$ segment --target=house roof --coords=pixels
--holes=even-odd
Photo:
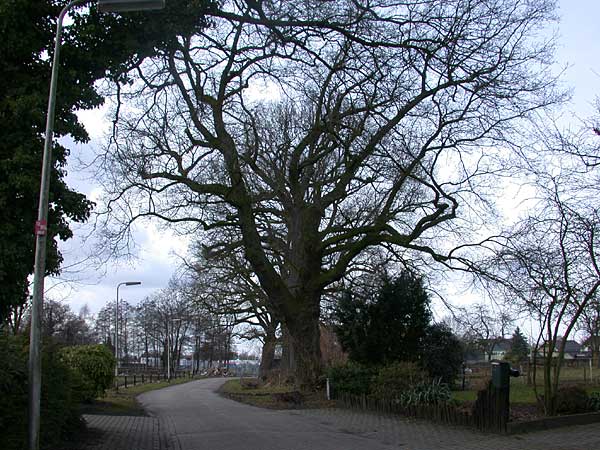
[[[581,350],[581,345],[577,342],[573,340],[567,340],[565,344],[565,352],[568,353],[577,353]]]
[[[565,344],[565,353],[570,354],[576,354],[580,352],[582,346],[577,341],[573,340],[567,340]],[[555,351],[558,351],[562,341],[563,340],[559,338],[556,343]]]
[[[494,351],[502,351],[507,352],[511,349],[512,343],[510,339],[502,339],[497,341],[494,347]]]

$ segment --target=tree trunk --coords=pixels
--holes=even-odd
[[[302,304],[302,308],[292,317],[286,318],[286,326],[293,349],[293,359],[295,367],[294,373],[296,380],[300,387],[308,389],[314,389],[322,372],[322,366],[320,344],[319,315],[320,315],[319,302],[311,302],[312,304],[307,303]]]
[[[262,350],[261,360],[259,368],[259,378],[267,377],[273,368],[273,364],[275,355],[275,349],[277,341],[275,331],[271,332],[270,331],[265,334],[265,339]]]

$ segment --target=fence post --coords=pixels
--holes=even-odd
[[[136,376],[134,373],[133,378],[133,384],[135,388],[136,385]]]

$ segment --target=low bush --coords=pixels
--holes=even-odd
[[[411,362],[397,362],[388,366],[381,368],[373,379],[371,389],[371,393],[375,398],[386,399],[400,399],[402,395],[416,386],[428,381],[427,373],[415,363]]]
[[[330,368],[328,372],[334,396],[341,394],[358,395],[368,395],[373,378],[377,373],[378,369],[351,362],[346,363],[346,364]]]
[[[14,450],[27,448],[28,400],[28,343],[24,337],[0,335],[0,401],[0,441],[0,448],[4,450]],[[45,344],[42,353],[42,374],[40,440],[42,448],[55,448],[59,441],[66,438],[82,425],[78,410],[78,406],[71,394],[72,379],[71,372],[58,355],[57,349],[52,345]]]
[[[590,394],[589,399],[589,408],[591,411],[600,412],[600,392],[594,392]]]
[[[116,362],[114,357],[109,349],[104,345],[86,345],[82,346],[66,347],[60,351],[61,358],[73,371],[74,380],[73,387],[74,393],[78,396],[78,400],[84,402],[90,402],[99,396],[102,396],[107,388],[111,387],[114,380],[114,370]]]
[[[27,357],[24,340],[0,334],[0,371],[0,430],[4,430],[0,434],[0,448],[8,450],[27,448],[26,434],[27,430],[28,393],[27,386],[28,373],[27,364]]]
[[[590,399],[585,389],[575,386],[571,386],[567,387],[562,387],[558,389],[556,397],[556,412],[560,414],[572,414],[581,413],[589,411]]]
[[[404,406],[428,405],[445,403],[451,400],[451,391],[447,384],[443,383],[438,379],[430,382],[424,381],[413,386],[401,394],[398,398],[399,402]]]

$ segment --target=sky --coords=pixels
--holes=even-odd
[[[91,250],[90,241],[85,239],[89,234],[89,225],[74,224],[75,238],[60,245],[65,258],[64,273],[60,278],[46,281],[47,297],[67,302],[76,313],[85,304],[94,314],[115,297],[117,284],[124,281],[141,281],[143,285],[120,288],[120,297],[134,305],[158,289],[164,288],[176,270],[181,256],[187,252],[187,241],[167,231],[158,230],[158,224],[138,226],[135,232],[138,249],[137,259],[130,261],[110,261],[101,267],[92,266],[82,261]],[[596,97],[600,97],[600,27],[598,20],[600,16],[600,2],[596,0],[560,0],[558,13],[561,18],[555,29],[558,34],[556,57],[556,72],[564,71],[562,78],[564,86],[572,89],[573,101],[566,107],[564,118],[576,125],[577,119],[583,119],[593,114],[594,110],[593,104]],[[98,198],[100,191],[89,169],[84,169],[81,162],[89,163],[102,146],[110,126],[105,118],[106,110],[100,109],[78,113],[92,138],[90,143],[83,145],[68,144],[71,149],[71,156],[69,161],[67,183],[93,200]],[[449,290],[449,302],[456,303],[473,300],[473,294]],[[514,199],[506,198],[506,202],[510,205]]]

